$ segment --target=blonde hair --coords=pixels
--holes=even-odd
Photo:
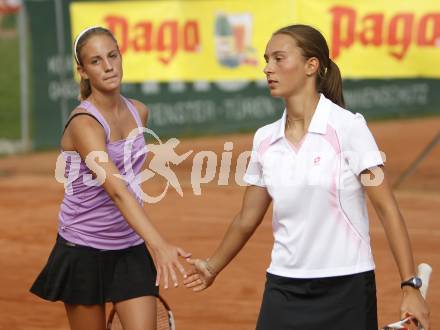
[[[85,29],[79,33],[75,40],[73,47],[73,51],[74,57],[78,65],[82,66],[81,50],[84,46],[89,38],[95,35],[99,34],[103,34],[109,36],[115,43],[119,49],[117,42],[112,32],[108,29],[101,27],[96,26],[90,27]],[[80,83],[80,92],[79,99],[83,100],[87,99],[90,95],[92,91],[90,83],[88,79],[81,78]]]

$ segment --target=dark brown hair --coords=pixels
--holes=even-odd
[[[105,28],[101,27],[93,27],[85,30],[79,34],[75,41],[73,50],[75,59],[78,65],[82,65],[81,50],[84,46],[90,37],[95,36],[93,35],[101,34],[109,36],[115,43],[119,49],[117,42],[114,36],[111,31]],[[80,97],[79,95],[80,100],[85,100],[91,95],[91,89],[90,80],[81,78],[80,83]]]
[[[319,67],[316,82],[317,90],[325,95],[329,99],[340,106],[345,108],[342,86],[342,80],[339,68],[329,57],[329,49],[326,41],[322,34],[316,29],[307,25],[296,24],[284,27],[276,31],[273,35],[283,34],[291,36],[296,42],[298,47],[302,49],[303,55],[307,60],[312,57],[316,57],[319,61]]]

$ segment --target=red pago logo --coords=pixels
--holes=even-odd
[[[428,12],[418,17],[412,12],[397,12],[393,15],[387,16],[383,13],[379,12],[371,12],[361,15],[355,8],[344,6],[335,6],[330,9],[332,25],[331,28],[331,57],[336,60],[342,53],[357,43],[365,47],[388,47],[388,54],[399,61],[403,60],[407,54],[410,47],[414,45],[421,48],[436,47],[440,47],[440,12]],[[415,6],[419,5],[415,2]]]
[[[172,19],[154,23],[148,20],[134,22],[130,22],[125,16],[115,15],[107,15],[104,19],[107,26],[117,38],[122,55],[127,51],[138,53],[149,53],[154,51],[158,53],[158,60],[165,65],[169,65],[178,53],[195,53],[199,51],[200,47],[200,33],[199,22],[195,20],[188,20],[181,22]]]
[[[233,14],[217,13],[215,20],[215,41],[217,61],[221,66],[229,68],[235,68],[244,65],[257,66],[258,62],[255,48],[251,46],[253,24],[251,13]]]

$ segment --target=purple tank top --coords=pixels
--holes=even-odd
[[[76,151],[61,151],[66,162],[65,175],[67,179],[69,174],[75,173],[71,182],[66,189],[59,213],[58,233],[68,241],[78,244],[105,250],[113,250],[122,249],[142,243],[143,239],[130,227],[115,204],[101,185],[93,185],[92,173]],[[109,160],[113,161],[119,171],[125,178],[125,182],[128,188],[134,195],[141,206],[143,205],[142,199],[135,192],[136,188],[130,184],[141,170],[146,158],[146,146],[143,133],[139,132],[134,139],[127,139],[110,142],[110,127],[98,110],[89,101],[83,101],[79,107],[85,109],[98,120],[105,130],[106,136],[106,147]],[[133,116],[139,128],[143,126],[139,115],[133,104],[128,100],[123,98],[129,110]],[[130,152],[124,156],[124,147],[128,142],[133,142]]]

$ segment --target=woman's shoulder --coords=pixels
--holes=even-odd
[[[141,120],[143,124],[146,124],[148,119],[149,109],[144,103],[138,100],[129,98],[128,100],[132,103],[138,112],[140,116]]]
[[[68,126],[78,130],[90,128],[94,129],[98,127],[102,127],[103,125],[98,117],[95,116],[95,114],[89,111],[86,104],[82,101],[78,106],[71,111],[65,125],[65,130]]]
[[[78,114],[90,114],[90,113],[85,107],[80,104],[70,112],[69,119]]]
[[[93,113],[88,110],[87,101],[83,101],[75,107],[70,113],[66,122],[66,127],[68,123],[69,125],[71,120],[75,117],[75,121],[77,120],[76,118],[77,116],[80,121],[90,121],[88,120],[94,121],[98,121],[99,123],[99,118],[96,117]],[[79,116],[82,115],[84,116]]]
[[[281,124],[282,126],[282,118],[279,119],[271,123],[265,125],[257,129],[254,135],[254,141],[258,143],[270,137],[271,137],[279,131],[280,127]]]
[[[81,104],[71,111],[71,112],[65,126],[61,143],[63,150],[76,150],[74,146],[74,141],[86,141],[88,146],[90,141],[96,142],[99,141],[105,141],[106,135],[105,130],[103,125],[95,115],[88,111],[86,107]]]
[[[337,129],[346,130],[350,128],[358,122],[365,122],[364,116],[360,113],[349,110],[336,105],[332,109],[329,120],[330,121],[330,125]]]

